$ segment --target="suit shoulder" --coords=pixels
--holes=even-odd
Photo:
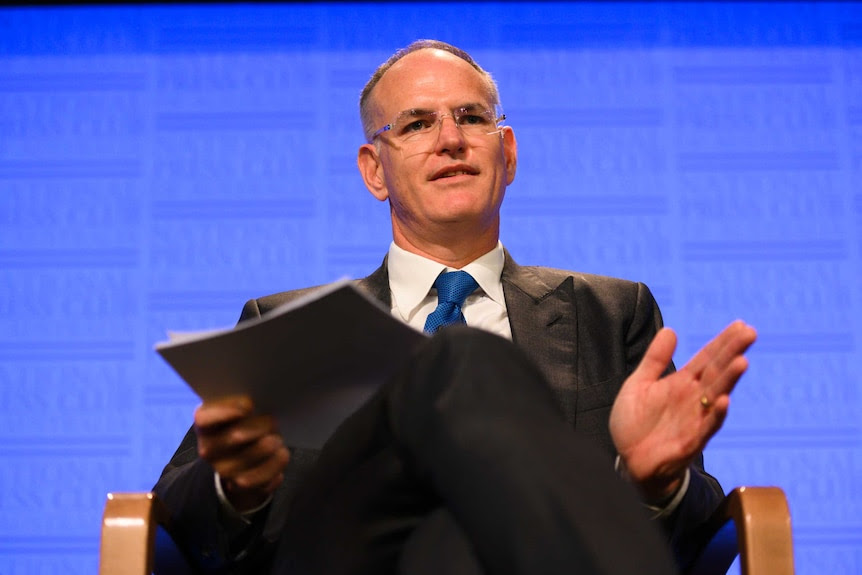
[[[615,314],[625,317],[635,313],[637,309],[650,310],[657,307],[654,297],[649,289],[644,283],[610,276],[538,266],[527,266],[523,269],[549,287],[556,287],[571,279],[574,296],[587,308],[611,310]]]
[[[571,276],[574,280],[576,289],[619,292],[637,292],[642,283],[631,280],[609,276],[588,273],[540,266],[522,266],[548,283],[559,283]]]
[[[295,300],[319,289],[324,286],[313,286],[299,289],[285,291],[249,300],[245,303],[239,320],[240,322],[260,316],[280,306]]]
[[[258,305],[263,313],[316,291],[325,286],[319,285],[281,292],[261,297],[257,299]]]

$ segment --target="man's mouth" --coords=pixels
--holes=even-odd
[[[456,167],[451,167],[440,170],[432,175],[431,180],[435,180],[449,178],[464,175],[475,175],[479,172],[470,167],[463,167],[460,166]]]

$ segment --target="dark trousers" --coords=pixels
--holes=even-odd
[[[425,344],[400,373],[339,428],[323,449],[317,464],[295,495],[276,562],[289,572],[332,575],[362,573],[457,574],[673,574],[673,564],[662,538],[650,523],[633,489],[617,477],[608,456],[577,434],[565,422],[541,374],[510,341],[474,329],[455,327],[442,330]]]

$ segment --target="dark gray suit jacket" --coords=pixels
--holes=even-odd
[[[661,315],[652,294],[644,284],[607,277],[532,266],[519,266],[507,253],[501,278],[514,342],[537,364],[551,385],[567,421],[580,433],[591,438],[607,452],[609,466],[616,455],[608,427],[610,409],[622,383],[638,364],[653,337],[662,325]],[[197,458],[195,434],[190,430],[165,470],[154,490],[167,501],[176,518],[177,534],[194,561],[206,570],[217,572],[259,572],[277,545],[293,490],[317,457],[313,450],[293,449],[283,485],[277,490],[267,515],[241,541],[242,555],[235,562],[227,558],[234,554],[220,520],[211,467]],[[704,472],[700,455],[691,470],[691,484],[680,506],[662,525],[679,563],[685,566],[693,553],[691,536],[719,503],[724,493],[716,480]],[[317,288],[306,288],[251,300],[245,304],[240,321],[256,317]],[[392,306],[386,261],[373,273],[357,283],[386,306]]]

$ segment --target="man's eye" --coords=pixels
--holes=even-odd
[[[402,133],[411,133],[420,132],[426,130],[430,127],[431,123],[427,118],[419,118],[406,123],[402,129]]]
[[[482,125],[487,123],[487,120],[484,116],[476,114],[466,114],[460,117],[460,124],[465,125]]]

